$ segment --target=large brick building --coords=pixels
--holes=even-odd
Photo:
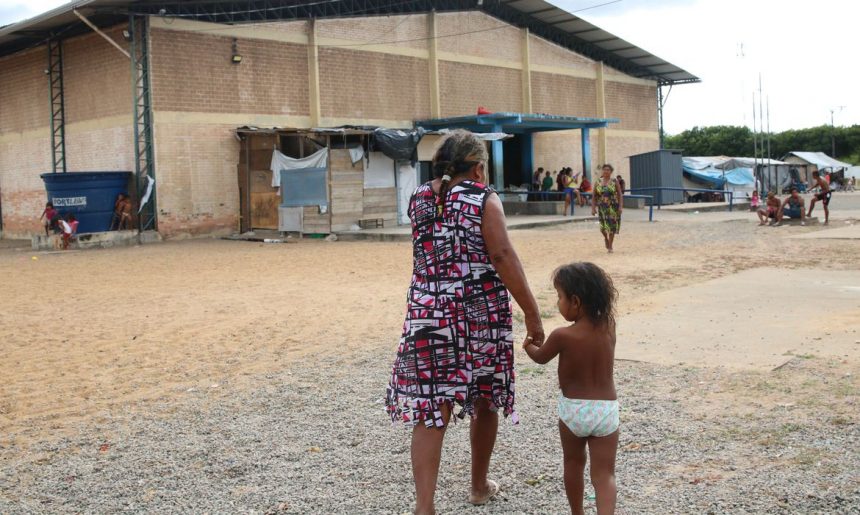
[[[416,120],[473,114],[479,105],[496,112],[520,112],[620,119],[618,123],[593,135],[592,161],[613,163],[626,176],[627,156],[658,148],[658,86],[693,81],[697,78],[541,0],[433,1],[401,2],[329,0],[318,2],[178,2],[93,0],[66,6],[0,30],[0,205],[4,237],[22,237],[36,232],[45,192],[40,175],[64,160],[67,171],[125,170],[156,174],[157,229],[164,237],[236,231],[240,214],[237,174],[241,145],[235,129],[241,126],[309,128],[356,125],[411,128]],[[581,162],[579,136],[563,130],[534,136],[534,165],[555,169]],[[146,65],[150,87],[144,92],[134,86],[141,61]],[[138,142],[144,135],[143,114],[151,131],[151,155]],[[62,88],[62,120],[51,113],[58,86]],[[62,49],[61,70],[57,71],[49,43]],[[134,63],[115,46],[131,52]],[[105,32],[97,34],[87,21]],[[132,31],[128,20],[137,20]]]

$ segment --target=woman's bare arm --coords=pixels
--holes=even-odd
[[[498,196],[491,193],[486,202],[482,220],[482,231],[489,256],[500,278],[512,295],[517,303],[524,310],[528,335],[532,337],[535,345],[540,346],[544,339],[544,334],[538,306],[529,286],[519,258],[508,236],[502,204]]]

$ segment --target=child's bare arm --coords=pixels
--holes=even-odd
[[[539,364],[545,364],[553,359],[560,352],[562,344],[563,338],[559,333],[559,330],[555,330],[540,347],[533,344],[531,340],[526,339],[523,345],[524,349],[532,360]]]

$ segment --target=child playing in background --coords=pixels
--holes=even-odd
[[[574,514],[583,514],[584,470],[586,462],[586,446],[591,460],[591,478],[596,494],[597,512],[601,515],[614,513],[616,501],[615,464],[619,432],[619,409],[613,375],[615,342],[616,344],[614,305],[617,293],[610,277],[599,267],[591,263],[573,263],[559,268],[554,272],[553,283],[558,295],[558,308],[563,317],[574,324],[554,331],[540,348],[527,339],[523,348],[536,363],[544,364],[559,355],[558,371],[561,394],[558,401],[558,410],[564,465],[564,485],[571,509]]]
[[[74,215],[74,214],[69,213],[66,220],[59,219],[59,222],[62,229],[62,234],[63,250],[68,250],[71,238],[76,234],[79,223]]]
[[[750,211],[757,212],[761,204],[759,194],[757,190],[753,190],[750,205]]]
[[[55,228],[57,224],[57,220],[56,220],[58,213],[54,208],[52,202],[47,202],[44,210],[39,219],[41,221],[44,219],[43,223],[45,231],[46,236],[50,235],[49,231],[54,228]]]

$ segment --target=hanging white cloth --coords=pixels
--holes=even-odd
[[[270,168],[273,172],[272,177],[272,187],[280,188],[280,174],[281,170],[290,170],[312,168],[327,168],[328,148],[324,148],[311,155],[300,159],[288,157],[277,150],[273,150],[272,158]]]
[[[148,181],[147,183],[146,190],[141,200],[138,213],[139,215],[144,207],[148,202],[151,196],[155,182],[155,181],[151,176],[147,175],[146,177]]]

